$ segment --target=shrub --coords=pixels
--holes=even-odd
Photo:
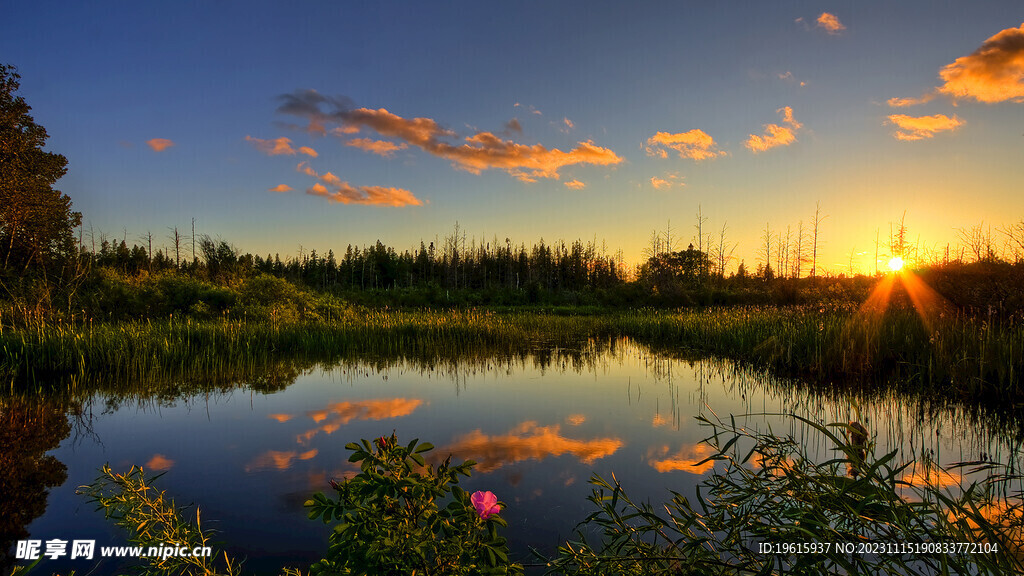
[[[474,461],[452,465],[450,456],[436,467],[426,464],[423,454],[432,449],[432,445],[414,440],[404,447],[393,434],[373,441],[349,444],[345,447],[353,452],[348,461],[360,463],[360,473],[352,478],[332,485],[338,494],[337,501],[319,493],[305,503],[310,519],[322,519],[326,524],[336,520],[326,557],[310,567],[310,575],[344,574],[361,575],[477,575],[522,574],[522,566],[509,561],[506,539],[498,535],[497,528],[508,524],[494,512],[494,506],[501,506],[490,492],[486,503],[482,492],[471,496],[458,486],[460,475],[469,477]],[[439,504],[449,496],[451,500],[443,507]]]

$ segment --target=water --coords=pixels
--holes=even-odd
[[[899,448],[901,461],[929,457],[943,464],[984,457],[1010,463],[1020,447],[1019,434],[984,425],[959,411],[896,396],[857,398],[837,393],[805,391],[799,383],[777,381],[742,372],[723,361],[666,358],[624,339],[581,350],[541,350],[526,357],[419,361],[392,359],[364,359],[308,368],[259,380],[277,382],[267,393],[242,385],[201,393],[132,394],[96,393],[79,400],[30,406],[9,402],[5,419],[16,442],[3,459],[22,463],[18,477],[34,479],[5,497],[12,509],[28,509],[30,502],[46,501],[45,513],[19,520],[8,518],[5,534],[23,526],[33,539],[95,539],[98,547],[124,543],[123,533],[75,491],[95,478],[106,461],[118,472],[140,464],[152,473],[165,472],[156,484],[180,505],[195,503],[201,506],[204,527],[218,529],[216,550],[245,559],[247,573],[277,574],[283,565],[306,567],[326,549],[328,529],[307,519],[301,504],[315,491],[329,492],[328,480],[355,473],[344,444],[396,432],[400,442],[417,438],[437,445],[434,455],[477,460],[476,472],[462,483],[466,490],[490,490],[508,505],[501,515],[509,522],[508,536],[514,556],[529,562],[529,546],[548,553],[572,534],[577,523],[592,511],[587,499],[591,474],[615,475],[635,500],[666,501],[669,489],[689,495],[712,463],[700,463],[711,451],[700,441],[710,434],[693,416],[738,417],[737,423],[753,429],[792,435],[821,457],[831,457],[830,445],[795,419],[773,414],[793,413],[824,422],[860,420],[876,438],[879,452]],[[91,572],[93,561],[44,560],[40,572]],[[91,574],[115,574],[123,567],[107,559]],[[944,484],[956,485],[960,478],[942,475]],[[11,416],[19,410],[30,416],[22,422]],[[45,450],[57,463],[38,460]],[[44,493],[46,482],[61,484]],[[61,482],[60,465],[66,466],[66,478]]]

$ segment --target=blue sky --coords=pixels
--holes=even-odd
[[[1024,104],[1024,4],[1010,1],[965,3],[904,2],[642,3],[340,3],[336,2],[22,3],[8,7],[0,29],[0,60],[19,67],[23,94],[51,136],[47,148],[69,158],[69,174],[59,182],[94,233],[136,241],[149,231],[163,243],[174,226],[224,238],[244,251],[287,255],[381,242],[403,249],[444,237],[457,222],[473,238],[521,241],[595,239],[637,263],[653,231],[671,226],[677,238],[690,241],[698,205],[716,233],[725,223],[737,257],[756,267],[765,225],[775,233],[807,226],[820,202],[822,265],[835,272],[873,268],[875,230],[885,237],[904,212],[911,235],[926,248],[956,242],[957,228],[984,223],[996,229],[1024,218]],[[287,96],[307,104],[304,115],[280,112]],[[920,100],[904,107],[888,103],[895,98]]]

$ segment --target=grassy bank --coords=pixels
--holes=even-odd
[[[902,386],[966,400],[1020,401],[1020,377],[1024,364],[1024,325],[1013,319],[999,321],[955,315],[936,319],[928,329],[912,311],[896,310],[879,317],[863,316],[851,307],[732,307],[671,312],[641,311],[562,315],[540,312],[497,312],[484,310],[406,311],[344,309],[336,315],[312,320],[255,321],[225,317],[209,320],[171,318],[144,322],[39,321],[0,330],[0,375],[9,387],[44,386],[58,382],[143,377],[159,374],[181,377],[201,377],[245,369],[256,371],[290,357],[320,362],[355,356],[425,359],[469,354],[502,356],[553,347],[583,347],[587,342],[626,337],[661,350],[699,352],[724,356],[748,367],[822,383]]]

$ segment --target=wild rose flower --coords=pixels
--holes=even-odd
[[[471,502],[481,519],[486,520],[493,515],[499,514],[501,510],[496,495],[489,491],[484,492],[478,491],[471,494]]]

